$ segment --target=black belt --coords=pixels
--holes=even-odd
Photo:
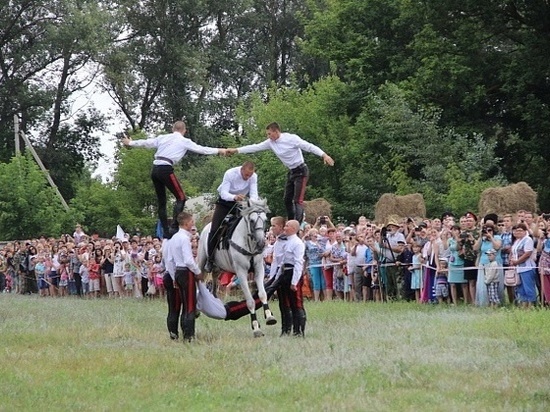
[[[301,164],[295,168],[291,169],[291,172],[294,172],[302,170],[302,169],[307,166],[305,165],[307,164],[303,163]]]
[[[176,271],[189,271],[189,268],[185,267],[176,267]]]
[[[292,269],[295,267],[292,265],[285,264],[283,267],[284,270],[291,269]]]
[[[164,161],[168,163],[172,166],[174,165],[174,161],[169,158],[161,156],[155,156],[155,160],[157,160]]]

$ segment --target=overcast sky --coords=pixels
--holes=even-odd
[[[106,158],[99,161],[97,169],[94,171],[93,176],[101,176],[104,181],[111,178],[114,168],[115,133],[122,131],[125,126],[122,116],[117,111],[115,104],[107,93],[100,91],[96,84],[92,84],[79,94],[74,101],[73,108],[74,111],[83,109],[93,104],[100,112],[111,118],[108,122],[108,133],[98,133],[100,137],[101,143],[100,151]]]

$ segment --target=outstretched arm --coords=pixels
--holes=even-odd
[[[325,165],[326,164],[330,166],[332,166],[334,165],[334,161],[330,156],[325,153],[322,156]]]

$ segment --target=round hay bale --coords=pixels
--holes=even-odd
[[[481,195],[478,206],[478,211],[480,216],[484,216],[490,213],[493,213],[501,216],[507,213],[515,213],[519,210],[527,210],[536,213],[538,209],[537,198],[537,194],[526,182],[519,182],[517,183],[502,187],[495,187],[484,190]]]
[[[319,198],[308,201],[304,201],[305,221],[311,224],[315,224],[316,218],[320,216],[328,216],[332,220],[331,204],[327,200],[323,198]]]
[[[426,206],[422,194],[418,193],[400,196],[394,194],[386,193],[381,196],[375,207],[375,220],[379,223],[386,223],[388,219],[391,215],[395,215],[401,218],[418,216],[422,217],[426,217]]]

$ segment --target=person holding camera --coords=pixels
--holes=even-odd
[[[376,251],[379,257],[379,261],[382,265],[379,271],[380,278],[384,287],[384,295],[389,299],[397,299],[400,295],[402,285],[399,283],[400,273],[400,267],[396,265],[397,259],[403,250],[406,243],[405,237],[402,233],[398,231],[400,224],[394,219],[390,218],[388,224],[382,228],[380,240]]]
[[[474,303],[476,300],[476,288],[478,275],[478,271],[476,265],[477,257],[478,253],[474,246],[477,240],[481,236],[477,228],[476,229],[477,216],[471,212],[467,212],[463,218],[464,228],[460,235],[461,245],[464,252],[464,276],[468,283],[468,292],[469,296],[468,301]]]
[[[490,250],[494,250],[496,255],[496,261],[499,267],[502,267],[502,259],[500,251],[502,244],[501,236],[495,233],[494,226],[492,223],[485,223],[481,230],[481,236],[475,241],[474,248],[477,252],[479,257],[477,266],[479,266],[477,279],[476,282],[476,291],[474,303],[478,306],[489,306],[489,298],[485,280],[485,274],[484,267],[490,264],[489,256],[486,252]],[[503,279],[499,283],[499,295],[503,290]],[[502,270],[499,269],[499,279],[503,274]]]

